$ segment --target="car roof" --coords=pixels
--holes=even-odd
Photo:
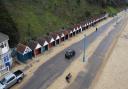
[[[7,80],[16,75],[12,74],[14,73],[10,73],[6,75],[5,78]]]
[[[67,51],[74,51],[71,49],[67,49]]]

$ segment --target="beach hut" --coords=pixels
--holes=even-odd
[[[91,19],[89,18],[88,22],[88,26],[91,27]]]
[[[72,37],[73,35],[73,33],[72,28],[69,28],[67,29],[69,33],[69,37]]]
[[[70,30],[69,35],[71,38],[73,36],[73,32],[74,31]]]
[[[80,32],[82,32],[82,26],[80,24],[79,31]]]
[[[96,17],[94,17],[93,20],[93,27],[96,23]]]
[[[17,59],[22,62],[26,62],[27,60],[32,59],[32,50],[27,46],[20,43],[17,45],[16,51],[17,53]]]
[[[36,41],[32,40],[26,43],[28,44],[26,44],[32,51],[34,57],[35,57],[40,54],[41,54],[41,48],[42,46]]]
[[[95,24],[95,19],[93,18],[92,22],[92,26],[96,25]]]
[[[50,36],[48,36],[44,38],[48,41],[49,45],[49,48],[53,48],[51,47],[56,46],[56,42],[54,38],[53,37],[49,35]]]
[[[79,24],[77,28],[78,29],[78,33],[82,32],[82,28],[80,24]]]
[[[86,30],[89,26],[89,22],[88,18],[85,22],[85,28]]]
[[[96,23],[98,23],[98,18],[97,16],[95,24]]]
[[[61,42],[65,41],[65,36],[63,31],[60,31],[56,33],[60,36],[60,38]]]
[[[43,53],[49,49],[49,44],[46,39],[43,38],[45,37],[41,37],[37,39],[38,43],[42,46],[41,49],[41,53]]]
[[[78,29],[79,31],[78,26],[78,24],[76,24],[72,27],[74,28],[73,32],[74,30],[74,35],[79,33]]]
[[[76,34],[76,30],[77,29],[73,28],[73,36],[77,35]]]
[[[80,33],[79,32],[79,27],[77,27],[76,30],[76,34]]]
[[[90,22],[90,26],[93,26],[93,18],[91,18]]]
[[[80,23],[82,31],[84,31],[86,26],[85,23],[86,22],[82,22]]]
[[[89,18],[90,26],[92,25],[92,18],[93,17]]]
[[[69,34],[68,30],[64,30],[63,32],[65,37],[65,40],[69,39]]]
[[[79,33],[79,29],[80,25],[79,24],[75,24],[73,27],[74,31],[73,29],[74,35]]]
[[[60,39],[61,41],[60,37],[58,33],[50,33],[50,37],[51,36],[55,39],[56,43],[56,44],[60,44]]]

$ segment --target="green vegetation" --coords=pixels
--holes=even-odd
[[[19,41],[21,42],[26,41],[31,38],[31,39],[35,39],[37,37],[46,35],[46,33],[56,31],[62,28],[67,28],[71,26],[76,23],[78,23],[85,20],[88,17],[100,14],[104,12],[108,12],[112,14],[114,14],[118,12],[117,8],[110,5],[111,3],[112,2],[107,3],[106,0],[63,0],[0,0],[1,7],[0,10],[0,19],[0,31],[1,31],[9,35],[10,37],[11,42],[9,43],[14,43],[10,46],[15,46]],[[3,24],[4,22],[4,26]]]
[[[109,15],[112,16],[119,12],[119,9],[111,7],[112,6],[108,6],[106,9],[107,12],[111,14]]]

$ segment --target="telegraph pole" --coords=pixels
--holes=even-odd
[[[84,51],[83,58],[83,62],[87,61],[86,52],[86,37],[87,37],[85,33],[84,38]]]

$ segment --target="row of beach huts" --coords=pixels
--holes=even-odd
[[[85,21],[80,23],[81,24],[76,24],[70,28],[66,29],[62,29],[62,30],[57,32],[49,33],[49,35],[44,37],[40,37],[35,40],[32,40],[26,43],[25,44],[21,43],[18,44],[16,49],[17,57],[18,60],[25,63],[27,60],[31,60],[34,57],[38,56],[40,54],[44,53],[44,52],[49,50],[51,48],[65,41],[65,40],[69,40],[68,39],[75,36],[80,33],[84,31],[88,28],[95,25],[96,24],[102,20],[107,18],[108,16],[108,14],[102,14],[102,15],[95,17],[89,19]]]

